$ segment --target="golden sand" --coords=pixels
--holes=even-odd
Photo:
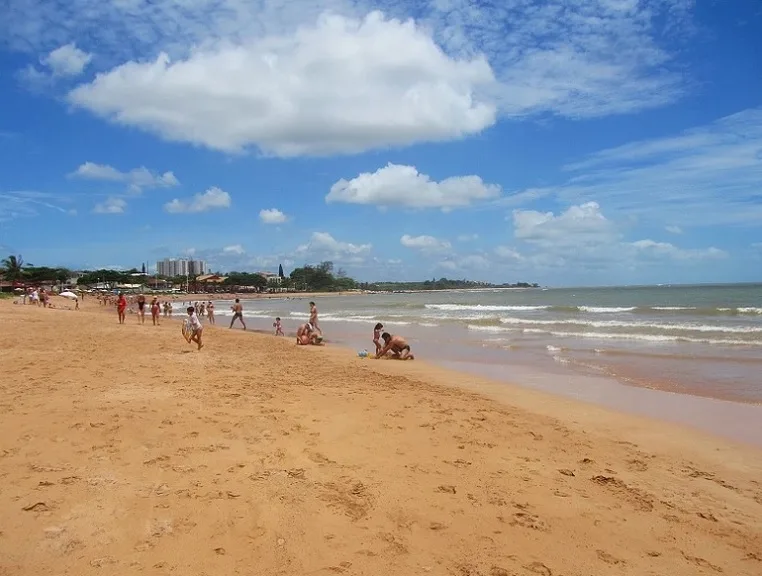
[[[200,353],[182,339],[177,322],[139,326],[133,316],[123,325],[88,301],[79,312],[0,303],[0,575],[24,576],[154,574],[199,575],[302,575],[313,574],[510,576],[643,575],[693,576],[715,574],[759,576],[762,572],[762,453],[685,430],[435,368],[422,363],[361,360],[345,349],[297,347],[288,339],[206,327],[206,346]]]

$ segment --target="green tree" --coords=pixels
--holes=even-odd
[[[12,282],[17,282],[22,280],[25,275],[25,267],[26,265],[21,255],[16,256],[14,255],[9,255],[8,257],[2,260],[1,265],[0,272],[5,279]]]

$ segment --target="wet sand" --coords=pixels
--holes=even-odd
[[[706,574],[759,575],[762,565],[762,452],[672,425],[636,418],[582,403],[415,362],[361,360],[344,348],[295,347],[290,339],[206,327],[206,347],[200,353],[183,341],[176,322],[139,326],[131,315],[123,327],[94,303],[77,312],[0,303],[0,356],[3,366],[0,399],[0,574],[300,574],[582,575],[599,574],[692,576]]]

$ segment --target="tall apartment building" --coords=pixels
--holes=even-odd
[[[201,260],[185,259],[165,259],[157,262],[157,273],[162,276],[168,277],[187,276],[193,277],[207,273],[206,262]]]

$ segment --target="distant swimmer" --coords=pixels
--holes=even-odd
[[[385,343],[385,346],[377,352],[376,357],[379,358],[386,357],[390,352],[391,354],[390,358],[401,360],[413,360],[414,356],[411,352],[410,346],[402,336],[391,336],[388,332],[384,332],[381,337]]]
[[[298,327],[296,335],[296,345],[316,345],[321,343],[322,339],[313,329],[311,324],[308,322]]]
[[[310,315],[309,322],[311,326],[313,331],[317,333],[320,336],[322,336],[322,331],[318,323],[318,310],[314,301],[309,303],[310,307]]]
[[[240,304],[240,299],[236,298],[234,305],[230,308],[233,312],[233,316],[230,325],[231,330],[236,320],[239,320],[242,325],[244,330],[246,330],[246,325],[243,319],[243,307],[241,303]]]

